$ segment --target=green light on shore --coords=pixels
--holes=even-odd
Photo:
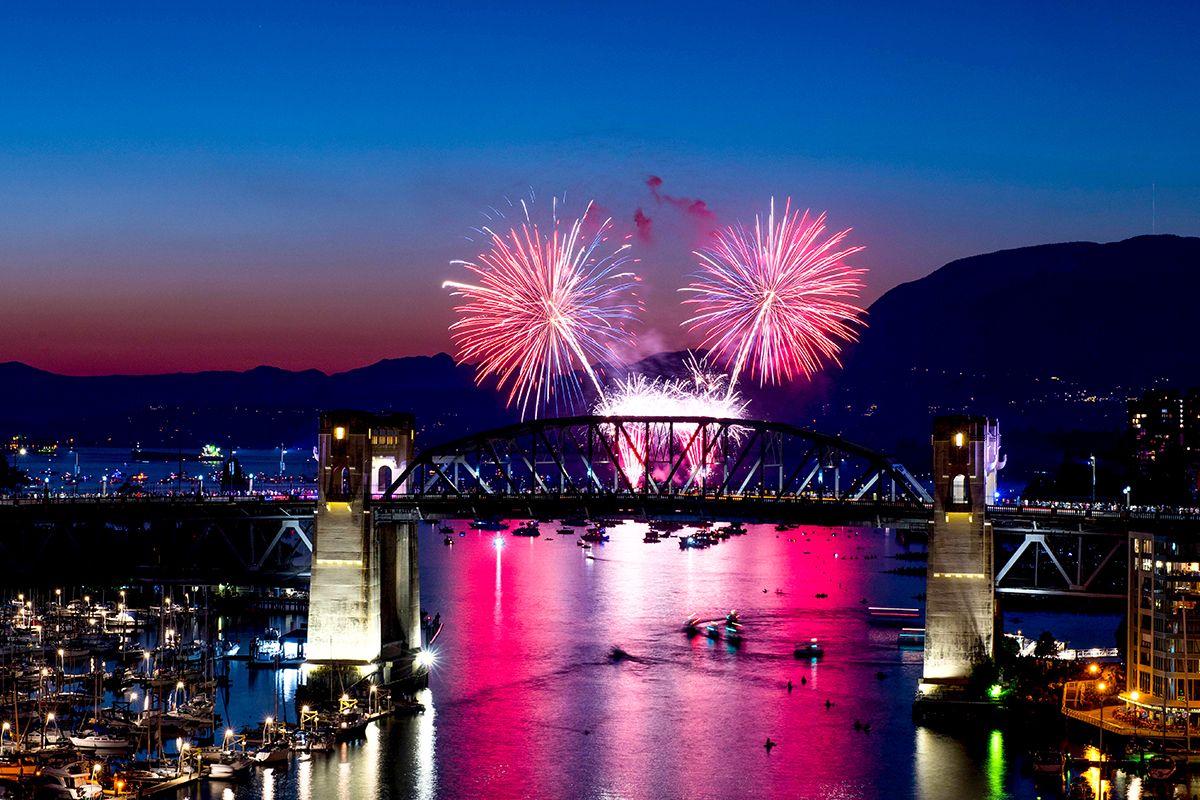
[[[989,696],[993,699],[997,699],[1001,696],[1002,688],[999,684],[993,684],[988,691]]]

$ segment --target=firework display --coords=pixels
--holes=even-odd
[[[595,408],[596,415],[618,417],[705,417],[717,419],[743,419],[748,405],[738,394],[727,390],[725,376],[709,370],[703,361],[690,356],[685,363],[689,373],[689,378],[669,380],[633,375],[611,386]],[[704,432],[699,423],[676,422],[671,424],[662,423],[613,425],[611,433],[620,467],[631,487],[637,488],[649,476],[669,473],[673,460],[682,454],[685,469],[675,470],[679,480],[702,480],[711,474],[714,466],[721,459],[720,443],[708,441],[707,435],[716,429],[710,424]],[[741,435],[737,428],[731,428],[727,434],[737,438]]]
[[[717,232],[711,245],[696,252],[701,269],[694,282],[681,290],[693,295],[683,302],[694,305],[695,314],[683,324],[703,334],[701,346],[730,367],[729,390],[734,387],[745,368],[762,383],[779,383],[799,375],[810,376],[821,369],[823,359],[838,363],[839,342],[854,341],[863,310],[849,301],[856,299],[863,286],[861,278],[865,270],[847,265],[846,259],[861,251],[862,247],[842,245],[850,228],[823,239],[826,217],[792,210],[790,199],[777,220],[773,198],[766,224],[757,216],[752,231],[739,224]]]
[[[481,228],[489,247],[472,261],[453,261],[474,273],[475,282],[446,281],[443,285],[462,301],[455,309],[460,317],[451,327],[459,361],[477,364],[477,382],[494,375],[502,389],[508,387],[508,404],[517,404],[523,417],[553,408],[570,409],[583,398],[580,371],[600,394],[604,393],[593,364],[613,358],[614,348],[630,341],[629,327],[642,308],[634,293],[636,278],[629,270],[628,242],[613,248],[607,244],[612,230],[611,220],[604,220],[592,234],[584,234],[584,220],[592,209],[590,202],[583,216],[563,223],[556,212],[547,232],[530,220],[529,207],[523,201],[524,222],[506,231]]]
[[[616,363],[615,350],[632,342],[631,327],[641,312],[627,243],[611,246],[612,220],[595,225],[591,203],[582,217],[560,223],[555,202],[552,223],[545,232],[530,219],[529,205],[519,204],[525,221],[505,230],[482,227],[486,249],[472,261],[454,261],[474,274],[474,282],[446,281],[443,285],[462,301],[454,308],[460,317],[451,327],[459,362],[476,364],[477,382],[494,376],[523,415],[580,410],[586,381],[597,397],[592,413],[607,417],[676,418],[671,423],[613,421],[609,442],[622,475],[632,489],[666,479],[700,485],[718,476],[724,449],[743,435],[738,426],[683,421],[679,418],[744,419],[748,406],[736,389],[744,372],[764,383],[777,383],[819,371],[825,361],[837,362],[841,342],[854,340],[863,310],[852,303],[862,288],[863,270],[845,262],[863,248],[844,244],[849,228],[825,237],[825,216],[792,210],[790,198],[777,218],[773,198],[766,221],[756,217],[753,230],[738,224],[716,232],[709,247],[696,251],[701,270],[684,290],[695,313],[683,325],[704,335],[701,345],[729,370],[721,373],[690,354],[685,363],[687,377],[667,379],[634,375],[605,387],[597,373],[598,362]]]

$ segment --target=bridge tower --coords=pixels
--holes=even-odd
[[[329,411],[321,414],[319,434],[318,501],[315,519],[307,655],[310,663],[382,664],[386,669],[390,661],[412,654],[421,645],[417,531],[415,523],[375,520],[371,507],[412,459],[414,421],[410,414]]]
[[[986,507],[995,497],[996,471],[1005,465],[1000,456],[999,425],[982,416],[943,416],[935,419],[932,440],[935,491],[933,524],[930,532],[926,596],[926,628],[923,675],[920,688],[922,695],[939,694],[940,690],[964,686],[974,666],[994,653],[996,607],[994,591],[993,538],[992,524],[986,519]]]

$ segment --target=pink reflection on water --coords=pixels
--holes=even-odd
[[[875,642],[865,620],[864,601],[885,602],[873,584],[881,564],[862,557],[882,552],[883,534],[807,527],[780,533],[765,525],[706,550],[680,551],[674,538],[644,545],[645,524],[624,524],[612,530],[613,541],[593,547],[594,560],[585,559],[572,536],[528,539],[511,537],[499,553],[488,534],[471,533],[434,555],[439,585],[438,609],[450,623],[440,642],[444,657],[432,689],[439,703],[439,729],[453,725],[452,757],[439,758],[441,787],[498,797],[622,796],[627,797],[858,796],[860,764],[877,759],[893,725],[901,723],[911,748],[911,722],[894,714],[894,692],[911,693],[916,662],[903,675],[894,640]],[[737,608],[747,637],[742,647],[682,633],[682,622],[692,611],[716,620]],[[817,636],[828,653],[821,662],[794,659],[793,647]],[[607,656],[618,645],[632,657],[613,663]],[[762,745],[768,736],[779,744],[769,755]]]

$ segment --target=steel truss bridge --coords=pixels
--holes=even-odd
[[[842,439],[790,425],[761,421],[691,416],[653,416],[619,417],[580,416],[525,422],[466,437],[423,450],[384,493],[383,501],[411,504],[433,496],[454,498],[541,495],[564,497],[629,496],[670,499],[695,497],[707,500],[852,500],[930,502],[927,491],[901,464],[884,455]]]
[[[585,417],[533,421],[488,431],[422,450],[385,493],[369,501],[376,519],[427,520],[454,518],[670,517],[898,528],[919,535],[928,530],[933,510],[926,491],[904,467],[885,455],[835,437],[788,425],[758,421],[691,417]],[[5,582],[104,583],[137,580],[274,585],[305,583],[312,561],[314,501],[211,497],[177,497],[42,499],[0,502],[0,580]],[[1005,596],[1124,597],[1129,531],[1200,531],[1200,515],[992,506],[987,510],[994,529],[996,592]]]

